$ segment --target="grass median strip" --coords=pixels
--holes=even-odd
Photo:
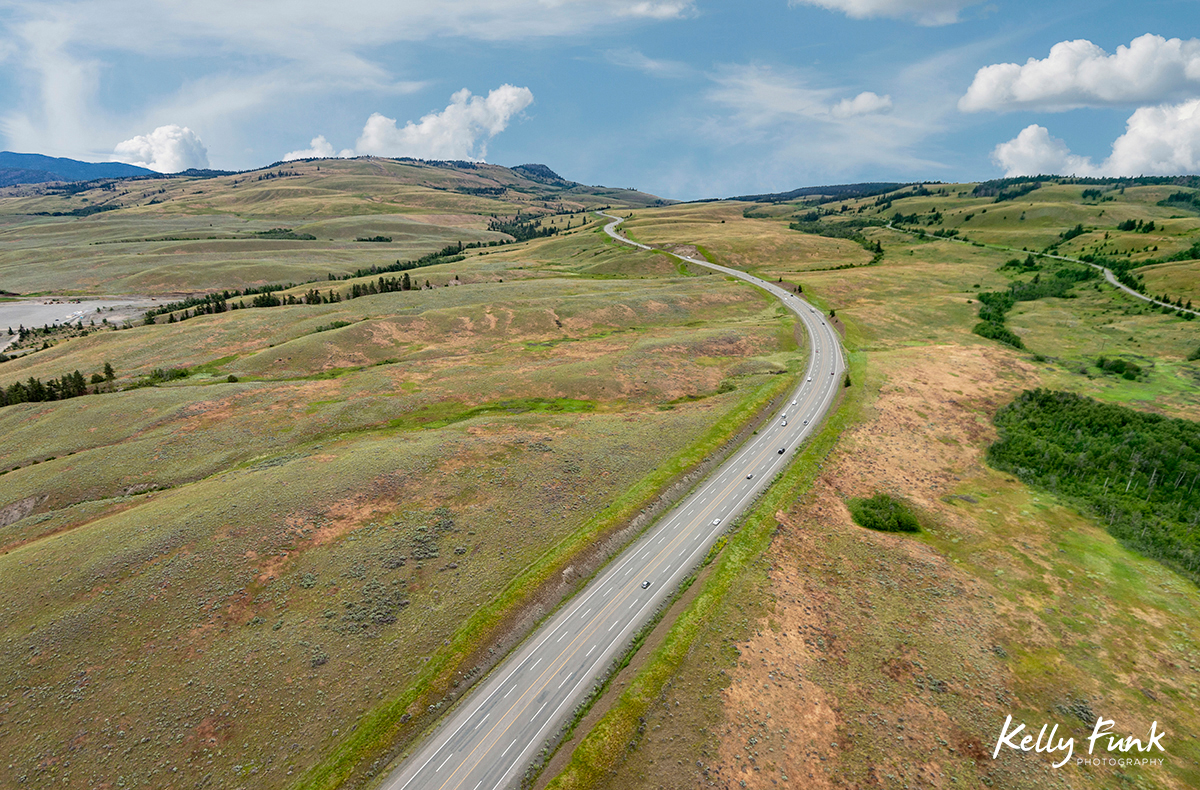
[[[767,490],[738,530],[729,536],[712,572],[692,602],[679,618],[641,671],[575,750],[565,769],[549,783],[548,790],[583,790],[594,787],[617,766],[638,734],[639,722],[644,718],[649,707],[659,697],[709,620],[718,609],[736,579],[749,563],[769,546],[776,527],[775,512],[786,508],[809,486],[844,429],[859,417],[861,390],[851,387],[837,410],[806,446],[788,470]],[[861,354],[849,354],[851,378],[861,381],[865,360]]]

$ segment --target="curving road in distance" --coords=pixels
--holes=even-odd
[[[1139,292],[1120,282],[1113,271],[1103,265],[1068,256],[1041,252],[1033,252],[995,244],[981,245],[994,250],[1000,250],[1015,253],[1025,253],[1043,257],[1086,265],[1100,271],[1109,284],[1131,296],[1155,305],[1200,316],[1200,311],[1177,306],[1157,299]],[[896,227],[890,221],[885,225],[889,229],[912,235],[918,235],[912,231]],[[943,237],[944,240],[965,244],[977,244],[968,239],[962,238]]]
[[[635,635],[671,596],[679,584],[700,565],[714,542],[789,462],[799,446],[831,406],[845,370],[837,336],[820,311],[784,289],[746,273],[688,257],[675,257],[744,280],[774,295],[803,322],[811,340],[809,364],[803,381],[761,429],[678,505],[624,551],[481,682],[381,785],[388,790],[488,790],[517,786],[527,768],[629,646]],[[624,238],[615,230],[622,219],[604,214],[612,220],[604,229],[614,239],[645,249],[650,248]]]

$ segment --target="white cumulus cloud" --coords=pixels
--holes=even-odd
[[[861,19],[878,17],[901,18],[909,18],[924,26],[939,26],[957,22],[961,9],[979,2],[979,0],[790,0],[791,5],[813,5],[836,11],[840,11],[852,18]]]
[[[1114,142],[1112,154],[1106,164],[1109,173],[1121,175],[1197,173],[1200,169],[1200,98],[1179,104],[1139,108],[1127,122],[1126,132]]]
[[[1065,142],[1050,136],[1047,129],[1038,125],[1030,125],[1014,139],[998,145],[992,153],[993,162],[1005,169],[1006,176],[1047,174],[1098,176],[1175,175],[1200,171],[1200,98],[1183,103],[1139,108],[1127,121],[1126,132],[1114,142],[1110,156],[1101,163],[1093,163],[1090,158],[1072,154]]]
[[[1088,159],[1072,155],[1065,141],[1050,136],[1047,128],[1034,124],[1021,131],[1016,138],[997,145],[992,154],[992,161],[1004,168],[1006,177],[1025,175],[1057,174],[1086,176],[1095,175],[1095,168]]]
[[[427,159],[473,159],[486,157],[487,142],[506,128],[510,120],[533,102],[533,93],[527,88],[505,84],[489,92],[488,97],[474,96],[465,88],[453,94],[450,104],[442,111],[428,114],[415,123],[411,121],[398,128],[396,120],[375,112],[370,116],[356,145],[356,153],[387,156],[404,156]]]
[[[147,135],[139,135],[118,144],[114,149],[113,160],[135,165],[164,173],[175,173],[191,168],[203,169],[209,166],[206,148],[201,140],[191,129],[173,124],[159,127]]]
[[[831,108],[832,115],[839,118],[844,118],[888,111],[893,107],[890,95],[880,96],[867,90],[852,99],[844,99]]]
[[[344,149],[339,153],[335,153],[335,149],[323,135],[319,135],[310,141],[310,148],[288,152],[282,158],[283,162],[301,159],[344,157],[354,157],[355,151],[348,149]]]
[[[0,147],[87,158],[126,136],[125,129],[151,129],[159,118],[186,119],[219,145],[229,165],[247,166],[253,163],[254,142],[291,124],[300,111],[289,98],[302,92],[312,104],[353,94],[392,95],[415,92],[422,84],[411,73],[421,65],[417,60],[397,71],[386,53],[406,50],[406,42],[537,42],[576,41],[598,32],[619,31],[623,34],[695,15],[694,0],[345,0],[332,13],[330,3],[317,0],[208,0],[204,2],[132,2],[128,0],[0,0],[0,63],[5,69],[0,107]],[[124,70],[139,68],[162,74],[163,79],[149,81],[132,101]],[[252,53],[253,57],[225,57],[233,53]]]
[[[1158,35],[1147,34],[1132,40],[1129,46],[1120,45],[1112,55],[1088,40],[1064,41],[1054,45],[1045,59],[1030,58],[1024,65],[1013,63],[994,64],[980,69],[958,106],[962,111],[1038,109],[1055,111],[1086,107],[1158,103],[1179,99],[1200,89],[1200,40],[1166,39]]]

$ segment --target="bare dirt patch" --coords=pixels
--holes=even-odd
[[[8,526],[26,517],[40,504],[49,498],[45,495],[34,495],[8,504],[0,509],[0,527]]]
[[[907,496],[923,509],[938,512],[942,497],[982,462],[976,444],[986,429],[980,417],[1005,387],[996,387],[998,367],[1013,361],[989,349],[923,347],[899,352],[869,418],[847,433],[831,468],[816,481],[808,499],[778,518],[782,529],[770,552],[773,612],[738,649],[741,655],[723,696],[725,726],[709,776],[721,787],[803,787],[890,786],[949,786],[946,763],[975,762],[977,747],[966,756],[961,744],[978,744],[978,718],[994,716],[998,697],[1013,697],[1005,670],[979,657],[995,627],[980,606],[986,595],[934,549],[903,537],[870,533],[852,524],[843,498],[871,494],[876,487]],[[994,693],[977,693],[946,657],[956,655],[981,665],[975,669]]]

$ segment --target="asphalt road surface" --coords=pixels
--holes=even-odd
[[[820,311],[790,292],[745,273],[691,258],[682,259],[749,282],[775,295],[803,321],[811,339],[809,367],[798,389],[787,397],[777,413],[745,444],[684,500],[619,556],[485,679],[381,785],[388,790],[478,790],[515,787],[540,750],[550,742],[658,608],[671,597],[678,584],[699,566],[714,542],[788,463],[799,446],[829,409],[842,382],[843,363],[837,336]],[[646,248],[617,234],[619,218],[605,228],[620,241]]]

